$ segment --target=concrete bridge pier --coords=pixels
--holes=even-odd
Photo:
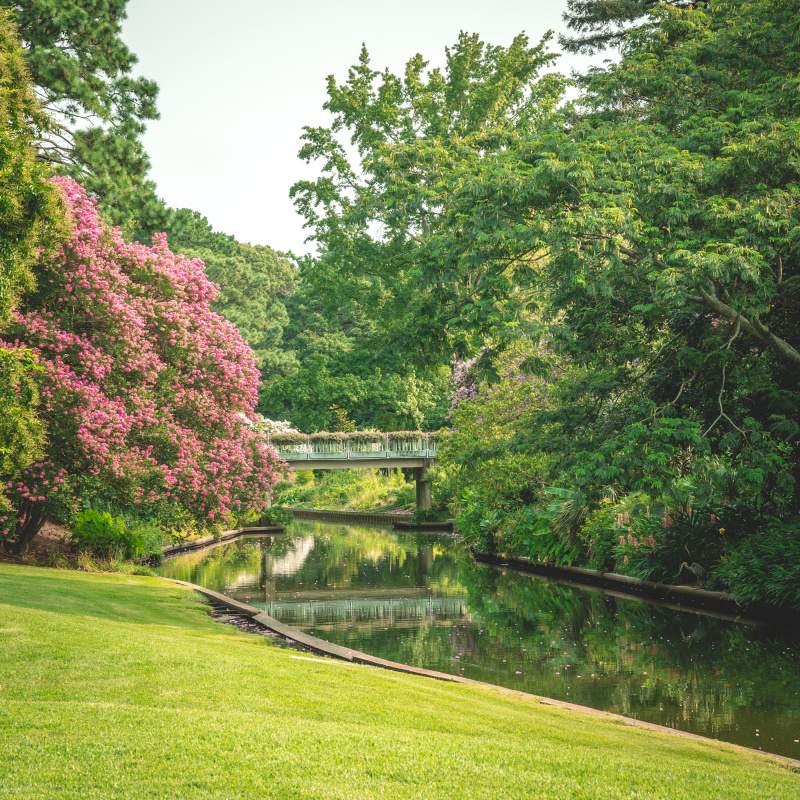
[[[428,479],[428,470],[427,466],[413,467],[413,471],[416,487],[416,505],[418,509],[427,510],[431,509],[431,490],[430,483]]]

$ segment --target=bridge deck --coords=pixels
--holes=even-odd
[[[376,468],[419,468],[437,466],[436,458],[418,457],[373,457],[359,458],[355,456],[347,458],[325,458],[289,459],[289,462],[294,469],[353,469]]]

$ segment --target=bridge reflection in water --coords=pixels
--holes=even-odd
[[[455,596],[436,597],[429,595],[425,597],[356,597],[322,600],[279,600],[267,603],[257,603],[266,613],[287,624],[297,627],[323,630],[327,627],[339,627],[344,623],[354,626],[371,626],[375,624],[394,627],[416,627],[421,623],[449,625],[469,618],[466,596]]]
[[[405,585],[386,588],[371,586],[362,588],[336,585],[330,589],[321,581],[294,583],[291,578],[307,569],[313,572],[316,541],[315,536],[295,537],[288,552],[274,556],[268,546],[261,550],[256,561],[250,556],[247,566],[242,564],[236,578],[227,582],[224,590],[229,596],[263,610],[271,616],[285,623],[302,629],[334,627],[385,626],[414,627],[421,624],[450,625],[469,620],[467,596],[459,587],[451,587],[449,593],[444,594],[427,585],[408,585],[412,580],[409,573],[402,581]],[[417,548],[415,563],[416,580],[424,583],[434,564],[433,547],[424,545]],[[411,569],[406,560],[405,569]]]

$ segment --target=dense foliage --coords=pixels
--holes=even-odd
[[[155,185],[147,176],[150,161],[140,141],[147,121],[159,117],[155,103],[158,88],[153,81],[132,75],[137,60],[121,39],[121,27],[126,15],[127,0],[5,0],[1,5],[10,10],[17,25],[24,49],[25,60],[38,96],[51,121],[48,133],[37,137],[36,144],[42,156],[82,182],[91,194],[102,199],[104,211],[111,223],[127,223],[129,233],[145,238],[163,227],[168,211],[155,192]]]
[[[7,485],[19,521],[5,533],[17,548],[24,547],[48,514],[68,515],[79,510],[81,502],[98,496],[162,519],[186,519],[209,525],[227,521],[232,514],[249,509],[262,510],[278,477],[279,464],[264,440],[247,424],[256,403],[258,372],[253,353],[231,325],[209,309],[216,292],[204,274],[202,262],[173,256],[163,235],[155,237],[152,247],[125,243],[118,230],[107,227],[80,186],[66,179],[57,179],[75,227],[69,242],[37,266],[38,289],[25,295],[5,336],[8,348],[26,347],[38,356],[42,369],[37,375],[43,413],[50,430],[44,456]]]
[[[19,295],[36,287],[32,265],[42,247],[50,247],[63,233],[57,192],[47,182],[42,166],[37,163],[32,143],[37,134],[48,128],[49,123],[35,99],[14,26],[5,12],[0,9],[0,199],[0,333],[4,330]],[[30,464],[41,451],[44,434],[43,420],[36,414],[37,390],[31,375],[36,362],[30,353],[20,349],[13,351],[0,347],[0,477],[10,475]],[[0,522],[7,521],[10,504],[0,495]]]
[[[365,48],[341,85],[330,75],[326,108],[335,118],[329,127],[306,128],[300,158],[321,165],[322,176],[315,181],[300,181],[291,192],[319,248],[319,256],[301,261],[299,294],[289,309],[287,340],[302,365],[296,375],[265,388],[261,404],[266,414],[287,416],[298,426],[310,431],[329,424],[325,411],[332,403],[348,411],[357,424],[384,428],[439,428],[447,412],[446,381],[452,351],[465,352],[480,345],[483,328],[489,327],[500,335],[519,306],[513,302],[475,305],[471,295],[486,277],[480,264],[431,282],[422,277],[415,259],[420,247],[440,233],[449,201],[446,179],[467,153],[496,152],[520,135],[534,129],[560,93],[564,80],[555,74],[539,75],[555,56],[546,54],[544,43],[533,46],[520,34],[508,48],[487,46],[475,35],[463,34],[447,54],[446,69],[426,71],[427,63],[419,54],[408,61],[403,76],[375,70]]]
[[[693,530],[706,545],[695,549],[711,571],[773,517],[786,537],[796,538],[800,460],[798,212],[798,86],[800,6],[791,0],[729,0],[705,6],[659,5],[648,20],[627,33],[621,61],[590,73],[578,104],[540,114],[508,135],[503,124],[487,125],[481,132],[482,147],[461,146],[450,163],[422,185],[442,198],[434,227],[413,249],[413,273],[423,290],[432,289],[447,308],[442,289],[477,273],[481,279],[469,285],[469,314],[438,321],[429,335],[430,319],[404,318],[405,341],[430,339],[435,351],[446,328],[462,327],[482,344],[469,353],[477,381],[453,413],[453,446],[444,450],[446,475],[438,481],[478,537],[490,530],[496,546],[553,560],[586,557],[590,543],[607,566],[673,580],[689,544],[678,542],[659,570],[640,569],[634,556],[612,547],[632,524],[609,525],[603,537],[591,525],[604,501],[623,518],[633,497],[641,499],[640,525],[664,526],[651,555],[689,524],[664,510],[689,504],[723,520],[735,507],[749,523]],[[406,139],[382,146],[380,164],[438,164],[432,142]],[[399,180],[384,187],[386,208],[416,196]],[[501,487],[515,462],[526,463],[527,478],[506,494]],[[512,368],[502,350],[528,354]],[[492,384],[481,384],[491,366]]]
[[[70,537],[70,544],[74,547],[89,551],[93,556],[130,559],[151,559],[161,562],[162,531],[156,526],[139,526],[132,530],[121,516],[114,517],[108,512],[101,512],[95,509],[89,508],[75,515]]]
[[[295,353],[282,342],[284,328],[289,322],[284,304],[295,290],[295,270],[286,257],[266,246],[238,242],[233,236],[214,231],[206,218],[187,209],[180,209],[172,215],[167,233],[173,250],[181,252],[188,258],[199,258],[204,262],[207,277],[221,288],[212,302],[212,310],[229,320],[255,352],[263,378],[267,380],[292,372],[296,367]]]
[[[291,194],[319,251],[294,263],[267,247],[247,245],[216,231],[198,212],[169,210],[156,198],[139,138],[146,120],[155,118],[155,84],[130,77],[135,59],[118,37],[126,1],[83,3],[6,3],[20,27],[25,52],[16,50],[13,30],[2,28],[0,267],[0,322],[11,320],[0,355],[0,465],[21,522],[6,535],[20,548],[48,513],[70,514],[91,498],[155,518],[218,522],[240,512],[257,516],[277,475],[261,434],[279,429],[255,419],[254,409],[301,431],[435,430],[449,423],[434,481],[436,514],[457,514],[468,542],[559,564],[580,563],[656,581],[678,581],[682,561],[702,563],[710,585],[731,589],[744,600],[798,607],[798,581],[782,555],[800,547],[800,236],[800,2],[795,0],[717,0],[713,3],[569,0],[564,48],[581,53],[619,46],[621,58],[579,78],[577,101],[563,101],[568,80],[547,70],[555,56],[520,34],[508,47],[486,45],[477,35],[461,34],[437,70],[416,54],[400,76],[374,69],[365,48],[343,84],[328,77],[329,126],[305,129],[300,157],[321,167],[318,179],[296,183]],[[32,142],[48,158],[86,179],[87,193],[61,177],[75,230],[68,244],[60,246],[57,199],[35,162]],[[287,496],[348,504],[342,477],[313,486],[310,479]],[[110,221],[144,240],[158,227],[168,233],[150,246],[132,245],[98,219],[95,198]],[[359,504],[387,497],[386,486],[359,486]],[[43,116],[27,86],[23,57],[50,116]],[[42,457],[31,467],[47,423],[50,433]],[[397,499],[409,492],[398,474]]]

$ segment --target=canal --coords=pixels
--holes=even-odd
[[[675,610],[475,563],[462,546],[451,538],[395,532],[387,529],[295,520],[284,535],[243,539],[164,562],[160,573],[215,590],[259,608],[283,622],[328,641],[388,659],[596,708],[718,739],[800,759],[800,634]]]

